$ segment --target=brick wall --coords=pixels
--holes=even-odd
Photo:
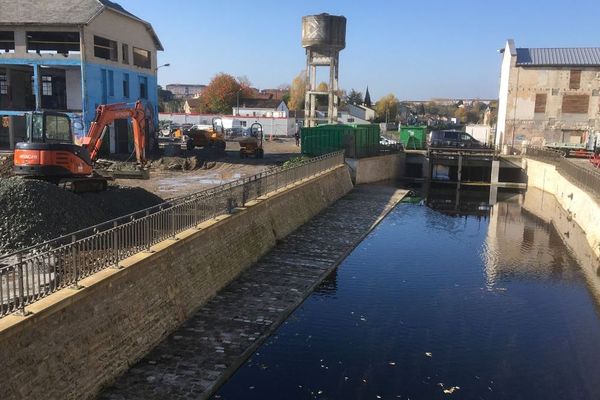
[[[247,209],[208,224],[201,230],[191,230],[179,235],[179,241],[166,241],[156,246],[156,252],[136,255],[123,263],[124,269],[105,270],[82,281],[83,290],[67,289],[56,293],[28,307],[35,313],[27,318],[10,316],[0,320],[0,387],[1,399],[73,399],[90,398],[145,354],[182,323],[207,300],[275,245],[277,239],[283,238],[350,190],[352,186],[347,168],[340,167],[319,177],[250,205]]]

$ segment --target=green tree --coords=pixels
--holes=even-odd
[[[347,104],[357,104],[359,105],[363,103],[363,96],[361,92],[354,90],[356,89],[351,89],[349,93],[346,95],[344,99]]]

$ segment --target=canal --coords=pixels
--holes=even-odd
[[[600,399],[600,317],[596,299],[597,274],[585,273],[575,254],[567,248],[554,228],[522,207],[530,193],[503,194],[496,204],[489,207],[486,192],[471,192],[430,194],[427,201],[399,204],[382,222],[262,345],[212,398],[218,399]]]

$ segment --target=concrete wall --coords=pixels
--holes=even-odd
[[[353,159],[347,158],[346,163],[350,169],[352,179],[355,184],[362,184],[397,179],[403,175],[405,160],[405,153],[397,153],[391,154],[359,159]]]
[[[523,159],[523,167],[526,171],[528,176],[528,185],[542,190],[555,196],[558,203],[566,212],[573,221],[578,224],[585,233],[586,238],[589,245],[596,257],[600,257],[600,206],[594,197],[578,187],[557,172],[555,166],[530,159]]]
[[[3,399],[69,399],[92,398],[99,390],[143,356],[242,271],[256,261],[283,238],[350,190],[352,186],[347,168],[340,166],[313,179],[248,205],[246,209],[201,225],[201,230],[193,229],[180,234],[178,241],[168,240],[153,247],[154,253],[141,253],[122,262],[123,270],[107,269],[81,281],[83,290],[64,289],[28,307],[34,314],[27,317],[10,316],[0,319],[0,385]]]

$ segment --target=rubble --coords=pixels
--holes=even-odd
[[[0,179],[0,249],[0,254],[26,247],[126,214],[161,203],[161,198],[140,188],[128,188],[112,186],[105,192],[78,195],[63,189],[51,183],[37,180],[12,177]]]

